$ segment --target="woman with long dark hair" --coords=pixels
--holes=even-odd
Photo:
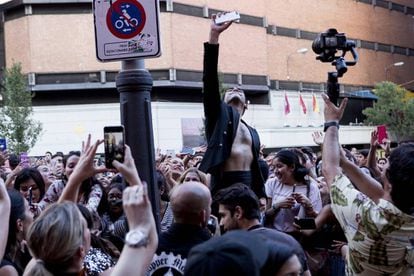
[[[295,235],[295,232],[298,232],[297,228],[293,225],[295,217],[316,217],[322,207],[322,203],[319,190],[317,186],[314,182],[310,182],[307,177],[309,171],[301,164],[299,156],[295,151],[289,150],[281,150],[276,155],[273,162],[274,168],[275,178],[266,182],[265,186],[267,196],[271,202],[271,206],[266,210],[266,219],[277,230]]]
[[[8,232],[7,243],[5,253],[0,265],[0,275],[22,275],[25,268],[31,257],[25,244],[26,237],[29,229],[33,221],[33,215],[30,210],[28,202],[25,199],[17,190],[9,190],[8,193],[11,204],[10,215],[8,219],[8,223],[9,227]]]
[[[39,203],[43,197],[45,193],[45,184],[43,180],[42,176],[38,170],[34,168],[24,168],[18,173],[14,182],[14,189],[20,192],[24,198],[25,198],[31,203]]]

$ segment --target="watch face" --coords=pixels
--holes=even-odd
[[[134,232],[130,232],[128,236],[128,242],[132,244],[135,244],[142,240],[144,236],[142,232],[140,231],[132,231]]]
[[[141,231],[137,230],[133,230],[129,232],[128,232],[125,238],[127,245],[134,247],[144,246],[147,244],[148,240],[148,239]]]

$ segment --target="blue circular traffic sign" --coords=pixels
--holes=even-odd
[[[119,0],[114,2],[108,10],[106,18],[106,21],[109,31],[115,36],[122,39],[129,39],[134,37],[140,34],[145,25],[146,20],[146,16],[145,11],[141,4],[134,0]]]

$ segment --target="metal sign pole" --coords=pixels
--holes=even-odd
[[[156,182],[155,173],[155,168],[154,145],[151,109],[151,100],[150,93],[152,89],[153,83],[151,75],[145,68],[145,64],[143,59],[136,59],[122,61],[122,68],[116,79],[116,86],[120,96],[121,123],[125,128],[125,136],[126,144],[130,146],[140,178],[148,184],[148,193],[152,206],[154,216],[157,226],[159,232],[160,215],[159,210],[159,190]]]

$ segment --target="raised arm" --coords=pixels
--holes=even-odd
[[[381,174],[380,170],[379,170],[377,165],[376,150],[378,143],[378,135],[376,130],[373,130],[371,133],[370,146],[369,152],[367,158],[367,163],[371,173],[373,173],[374,177],[379,178]]]
[[[231,22],[225,23],[221,25],[216,25],[214,21],[216,16],[217,15],[213,15],[211,21],[209,39],[209,41],[204,44],[203,83],[203,100],[206,130],[207,139],[211,135],[217,120],[220,114],[220,107],[221,101],[220,96],[218,74],[218,63],[219,47],[218,43],[221,32],[227,29],[231,24]]]
[[[5,184],[2,178],[0,178],[0,218],[2,222],[1,224],[0,222],[0,258],[3,259],[8,238],[9,223],[10,211],[11,205],[9,196],[6,189]]]
[[[341,172],[340,165],[340,148],[338,136],[339,122],[343,115],[348,99],[346,98],[342,101],[340,106],[336,107],[329,99],[327,95],[323,93],[322,97],[325,103],[324,110],[325,124],[336,122],[338,127],[334,125],[327,128],[324,139],[322,157],[323,162],[322,165],[322,170],[327,183],[329,188],[332,183],[333,183],[335,176]]]
[[[341,166],[345,174],[357,188],[359,190],[370,198],[375,202],[378,203],[379,199],[383,197],[384,191],[381,184],[375,179],[369,175],[364,173],[359,167],[352,162],[347,159],[343,153],[341,156]]]
[[[94,167],[94,158],[96,151],[98,147],[104,140],[100,140],[96,141],[92,146],[91,144],[91,136],[89,135],[86,143],[83,147],[83,151],[77,165],[69,178],[67,183],[58,201],[59,203],[66,200],[78,203],[78,196],[80,187],[83,181],[96,174],[107,171],[106,167]]]
[[[133,247],[126,245],[124,246],[119,259],[112,272],[111,275],[145,275],[148,267],[152,259],[158,245],[158,238],[154,219],[148,195],[146,184],[142,184],[133,160],[130,149],[126,146],[124,163],[120,163],[115,160],[113,164],[116,169],[121,172],[131,187],[126,188],[123,193],[123,206],[128,222],[130,232],[137,230],[143,233],[148,238],[146,246]]]

